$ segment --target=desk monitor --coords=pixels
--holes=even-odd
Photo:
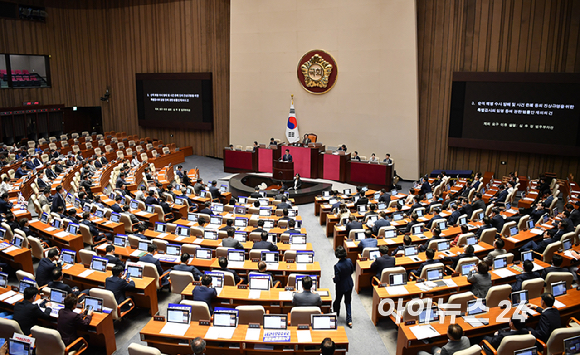
[[[464,217],[459,218],[458,223],[458,225],[462,225],[467,224],[468,220],[467,222],[467,217],[463,216]]]
[[[461,272],[462,276],[466,276],[469,274],[470,270],[474,268],[476,265],[476,263],[469,263],[467,264],[463,264],[462,267]]]
[[[76,208],[79,208],[81,204],[79,199],[77,198],[75,198],[73,202],[73,206]]]
[[[340,222],[340,225],[344,225],[343,226],[347,224],[349,222],[348,218],[342,218]]]
[[[222,288],[224,284],[223,279],[224,281],[224,275],[222,272],[218,272],[206,271],[203,273],[206,275],[210,275],[212,278],[212,284],[213,288]]]
[[[220,327],[236,327],[238,321],[237,312],[230,310],[219,310],[215,309],[213,316],[213,326]]]
[[[335,314],[311,314],[311,322],[312,330],[337,330],[337,320]]]
[[[433,193],[431,192],[427,192],[425,195],[425,199],[429,200],[433,198]]]
[[[248,218],[242,217],[236,217],[234,221],[234,227],[243,228],[247,227],[248,225]]]
[[[155,212],[155,206],[151,205],[147,205],[146,208],[146,212],[149,213],[154,214]]]
[[[241,206],[235,205],[234,208],[234,214],[238,215],[242,215],[246,214],[246,208],[245,206]],[[241,204],[241,201],[240,202]]]
[[[380,251],[378,250],[371,250],[369,253],[369,260],[373,261],[381,256]]]
[[[442,231],[447,229],[447,225],[446,221],[442,220],[444,221],[438,221],[437,223],[440,230]]]
[[[131,210],[135,210],[139,209],[139,203],[135,200],[131,200],[130,204],[130,208]]]
[[[289,209],[288,210],[288,217],[292,218],[297,216],[297,210],[292,208],[291,208]],[[298,224],[298,221],[297,222]]]
[[[89,296],[85,296],[84,301],[84,307],[86,308],[91,307],[93,311],[98,312],[102,312],[104,301],[102,298],[100,298]]]
[[[364,212],[368,211],[367,210],[367,205],[357,205],[357,210],[359,213]]]
[[[69,223],[67,228],[67,232],[70,234],[76,235],[79,231],[79,224]]]
[[[9,243],[21,249],[24,243],[24,237],[20,235],[14,233],[13,238]]]
[[[361,188],[361,192],[365,192],[368,191],[368,186],[364,186]]]
[[[244,196],[238,196],[238,202],[241,204],[247,204],[247,201],[248,197]]]
[[[565,295],[567,291],[566,286],[566,281],[558,281],[560,282],[551,283],[552,293],[554,297],[559,297],[557,296]]]
[[[325,197],[329,197],[330,195],[330,191],[326,190],[322,192],[322,196]]]
[[[247,233],[244,231],[235,231],[234,236],[233,238],[241,243],[245,243],[247,239]]]
[[[266,240],[274,244],[277,244],[278,239],[278,235],[274,233],[269,233],[268,236],[268,240]]]
[[[388,207],[386,203],[382,202],[380,203],[379,203],[377,207],[378,209],[379,210],[383,210],[388,208],[386,207]]]
[[[385,232],[384,238],[387,239],[391,238],[395,238],[397,234],[396,229],[386,229]]]
[[[0,287],[5,289],[8,284],[8,275],[4,273],[0,273]]]
[[[548,214],[544,214],[542,217],[543,222],[541,223],[546,223],[548,222],[550,217],[549,216]]]
[[[61,257],[60,258],[64,264],[74,264],[75,262],[76,256],[76,252],[72,250],[63,249],[61,253]]]
[[[312,263],[314,262],[313,257],[314,259],[314,251],[297,251],[296,253],[296,257],[295,262],[298,263]]]
[[[19,283],[19,293],[23,293],[25,288],[30,287],[35,287],[37,286],[35,282],[32,280],[28,278],[23,278]]]
[[[473,245],[478,244],[478,240],[477,236],[473,235],[470,236],[466,238],[467,245]]]
[[[125,270],[128,277],[135,278],[142,278],[143,276],[143,266],[139,264],[131,262],[127,262],[126,265],[126,270]]]
[[[499,256],[495,258],[493,262],[493,269],[495,270],[505,268],[507,267],[507,257],[505,257]]]
[[[422,225],[415,225],[413,226],[412,227],[412,234],[415,235],[421,234],[423,231]]]
[[[431,269],[427,270],[427,280],[430,281],[434,281],[438,280],[443,279],[443,270],[440,268],[434,268],[436,269]]]
[[[467,316],[482,314],[487,312],[487,308],[485,304],[485,299],[477,299],[473,300],[469,300],[467,306]]]
[[[437,250],[441,252],[444,251],[446,251],[450,249],[450,244],[448,240],[441,240],[443,241],[438,241],[437,246]]]
[[[537,349],[534,345],[534,347],[531,347],[524,349],[514,351],[514,355],[536,355],[537,353]]]
[[[283,330],[287,329],[288,323],[288,316],[285,314],[264,314],[263,319],[263,328],[266,329],[274,329]]]
[[[564,347],[565,351],[564,354],[567,355],[580,354],[580,335],[576,335],[578,336],[571,337],[564,340]]]
[[[211,249],[203,248],[196,248],[195,251],[195,257],[196,259],[200,259],[207,260],[212,259],[212,251]]]
[[[103,218],[104,214],[105,216],[104,210],[100,209],[97,209],[94,214],[95,216],[99,218]]]
[[[165,233],[166,231],[166,224],[161,222],[155,222],[155,232],[161,233]]]
[[[111,192],[109,196],[109,199],[115,201],[116,197],[116,194],[113,192]],[[70,197],[70,194],[69,195]],[[67,197],[68,199],[68,196]]]
[[[169,304],[167,310],[167,322],[173,323],[190,324],[191,316],[191,307],[178,304]]]
[[[201,189],[200,194],[199,196],[202,198],[205,198],[208,192],[209,191],[203,190],[202,191]]]
[[[228,188],[228,186],[226,185],[221,185],[219,189],[220,191],[220,193],[226,193]]]
[[[313,292],[317,290],[318,276],[316,275],[297,275],[296,278],[296,289],[298,292],[302,292],[303,290],[302,283],[302,279],[307,276],[310,276],[312,279],[312,286],[311,291]]]
[[[121,247],[125,247],[127,246],[128,238],[126,235],[120,234],[118,234],[113,237],[113,245]]]
[[[279,252],[275,251],[262,251],[261,254],[261,260],[267,263],[278,263],[279,261]]]
[[[212,211],[217,212],[215,213],[220,213],[224,211],[224,207],[223,204],[217,203],[216,203],[211,206]]]
[[[532,219],[529,219],[527,222],[527,228],[529,229],[533,229],[535,227],[534,222]]]
[[[189,237],[190,235],[190,228],[187,226],[181,225],[177,225],[175,230],[175,234],[182,237]]]
[[[217,240],[218,238],[218,231],[216,230],[205,230],[204,233],[204,239],[213,240]]]
[[[393,273],[389,275],[389,286],[393,286],[406,285],[407,281],[407,276],[406,272],[402,272],[404,273]]]
[[[5,238],[5,236],[6,230],[2,228],[0,228],[0,240],[4,240]]]
[[[416,245],[410,245],[408,246],[404,246],[404,255],[408,257],[409,256],[413,256],[418,254],[418,249]]]
[[[378,201],[380,197],[380,192],[375,192],[373,198],[375,201]]]
[[[91,205],[87,203],[87,204],[84,205],[82,209],[84,213],[85,212],[90,212],[91,210]],[[44,221],[43,223],[45,223]]]
[[[167,244],[166,247],[166,253],[167,255],[176,256],[180,256],[181,254],[181,245],[177,244]]]
[[[259,198],[258,201],[261,207],[262,206],[268,206],[269,204],[269,199],[267,198]]]
[[[100,257],[94,256],[93,256],[90,267],[90,269],[97,271],[104,272],[106,272],[107,268],[108,259]]]
[[[344,189],[343,192],[344,195],[350,195],[352,193],[351,190],[352,189]]]
[[[270,207],[260,207],[259,212],[259,216],[270,216],[272,215],[272,211]]]
[[[419,217],[423,217],[424,213],[424,209],[415,209],[414,211],[417,215]]]
[[[48,213],[44,212],[43,212],[40,218],[40,221],[45,224],[47,224],[48,223],[49,217]],[[87,206],[89,205],[84,205]]]
[[[52,227],[56,229],[60,229],[62,224],[62,220],[55,218],[52,223]]]
[[[153,243],[149,240],[145,240],[141,239],[138,243],[138,250],[144,251],[146,252],[148,248],[149,244]]]
[[[274,220],[266,219],[268,220],[264,220],[263,230],[264,229],[270,229],[274,228]]]
[[[419,324],[426,323],[437,322],[439,319],[439,315],[438,308],[437,306],[433,306],[430,308],[424,309],[419,315],[418,322]]]
[[[237,262],[244,262],[245,258],[245,251],[243,250],[232,249],[228,249],[227,259],[228,261]]]
[[[249,288],[252,290],[269,290],[271,284],[270,277],[268,274],[264,274],[252,273],[249,276]]]
[[[31,348],[30,344],[26,343],[26,342],[14,339],[9,339],[8,348],[8,354],[11,355],[27,355],[31,354]]]
[[[186,193],[187,195],[191,195],[194,194],[195,191],[194,190],[192,187],[187,187],[186,189]]]
[[[307,244],[307,238],[305,234],[291,234],[289,240],[290,244]]]
[[[518,230],[517,226],[513,226],[509,229],[510,235],[510,236],[514,236],[518,234]]]
[[[521,260],[522,264],[527,260],[534,261],[533,256],[533,251],[531,250],[529,251],[521,252]]]
[[[111,216],[110,217],[111,222],[115,223],[119,223],[120,221],[120,214],[115,212],[112,212]]]
[[[362,240],[366,238],[365,232],[356,232],[355,235],[356,240]]]
[[[511,299],[512,305],[526,304],[529,300],[528,295],[528,290],[521,290],[523,291],[512,292],[511,295]]]
[[[392,216],[394,221],[399,221],[404,219],[404,214],[400,212],[394,212]]]
[[[194,213],[188,213],[188,221],[191,222],[195,222],[193,223],[197,222],[198,218],[198,214]]]
[[[562,241],[562,246],[564,251],[571,249],[572,245],[571,239],[564,239],[566,240]]]
[[[67,292],[63,290],[54,288],[51,288],[49,298],[50,302],[54,302],[60,304],[64,304],[64,300],[67,296]]]
[[[476,215],[477,220],[482,221],[484,217],[485,217],[484,212],[480,212],[478,215],[477,217]]]

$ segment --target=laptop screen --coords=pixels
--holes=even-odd
[[[246,204],[247,202],[247,197],[245,196],[238,196],[238,202],[241,204]]]
[[[190,236],[190,228],[186,226],[178,225],[176,228],[175,234],[179,236],[186,237]]]
[[[517,226],[514,226],[510,228],[510,235],[513,236],[518,234],[518,230]]]
[[[351,193],[351,189],[344,189],[343,192],[344,195],[350,195]]]
[[[139,209],[139,205],[137,201],[135,200],[131,200],[130,207],[130,209],[134,210]]]
[[[467,224],[467,217],[461,217],[460,219],[459,217],[458,224],[460,225]]]
[[[311,325],[313,330],[333,330],[337,329],[337,322],[336,315],[332,314],[312,314],[311,317]]]
[[[26,280],[25,281],[24,279],[19,282],[19,293],[23,293],[26,288],[31,287],[36,287],[36,285],[34,281],[28,279]]]
[[[263,328],[266,329],[287,329],[288,324],[287,315],[279,314],[264,314],[263,319]]]
[[[289,240],[290,244],[305,244],[307,243],[306,238],[307,240],[306,235],[302,234],[291,234]]]
[[[475,236],[474,235],[467,237],[467,241],[466,239],[468,245],[473,245],[478,244],[478,238]]]
[[[5,288],[7,286],[8,282],[8,275],[4,273],[0,273],[0,287]]]
[[[537,348],[535,347],[532,347],[524,349],[514,351],[514,355],[536,355],[537,353]]]
[[[212,230],[205,230],[204,233],[204,239],[215,240],[219,239],[218,238],[218,231]]]
[[[90,296],[85,296],[84,300],[85,302],[85,308],[91,307],[93,311],[98,312],[102,312],[103,304],[104,303],[103,299]]]
[[[238,214],[243,215],[241,214],[246,214],[246,207],[242,206],[237,206],[237,204],[234,208],[234,214]],[[240,201],[238,202],[242,203],[240,198]]]
[[[259,216],[271,216],[272,212],[270,208],[266,207],[260,207],[259,214]]]
[[[120,215],[117,213],[113,212],[111,215],[110,220],[114,223],[119,223],[120,221]]]
[[[243,250],[230,249],[229,248],[227,257],[228,261],[239,262],[243,262],[245,259],[245,251]]]
[[[396,236],[396,230],[394,229],[388,229],[386,230],[385,231],[385,238],[395,238]]]
[[[366,238],[365,233],[366,232],[358,232],[356,233],[355,234],[356,240],[361,240]]]
[[[470,270],[476,266],[476,263],[467,263],[469,264],[464,264],[463,263],[461,272],[462,276],[465,276],[469,274]]]
[[[214,326],[225,327],[236,327],[237,325],[237,315],[235,312],[229,311],[223,311],[215,310],[213,316],[213,324]]]
[[[422,217],[424,214],[424,209],[420,208],[422,209],[415,209],[414,211],[417,215],[418,217]]]
[[[442,231],[447,229],[447,226],[445,221],[441,221],[439,222],[438,223],[439,229]]]
[[[438,308],[436,307],[431,307],[433,308],[425,309],[419,314],[418,323],[426,323],[435,322],[439,320],[439,315]]]
[[[494,260],[493,264],[493,268],[494,270],[504,268],[508,267],[507,266],[507,257],[496,257]]]
[[[48,223],[48,219],[49,217],[47,213],[45,211],[45,214],[44,212],[40,218],[40,221],[45,224]]]
[[[429,192],[425,194],[425,199],[429,200],[433,198],[433,194],[430,192]]]
[[[379,210],[383,210],[387,208],[387,205],[384,203],[379,203],[377,207]]]
[[[208,223],[215,225],[221,225],[222,223],[222,217],[220,216],[211,216],[210,218],[210,222]]]
[[[295,262],[298,263],[313,263],[314,253],[314,251],[297,251],[296,256]]]
[[[127,245],[127,236],[119,234],[113,237],[113,244],[116,246],[122,247],[126,247]]]
[[[161,222],[156,222],[155,225],[155,232],[161,233],[165,233],[166,229],[166,224]]]
[[[140,240],[138,244],[138,249],[142,251],[147,251],[149,243],[150,245],[151,243],[151,242],[147,240]]]
[[[249,279],[249,288],[252,290],[269,290],[270,288],[270,279],[269,275],[265,274],[250,274]]]
[[[129,277],[134,278],[142,278],[143,276],[143,268],[141,265],[134,263],[127,262],[126,267],[126,272]]]
[[[266,229],[270,229],[274,228],[274,221],[272,220],[264,220],[264,224],[263,228]]]
[[[210,275],[212,278],[212,286],[215,288],[222,288],[223,286],[223,284],[224,274],[220,272],[213,272],[205,271],[204,274],[206,275]]]
[[[374,260],[380,257],[380,251],[378,250],[373,250],[369,252],[369,260]]]
[[[61,225],[62,225],[62,221],[59,219],[54,219],[52,225],[52,227],[56,229],[60,229]]]
[[[393,213],[393,220],[395,221],[399,221],[404,219],[404,217],[403,213]]]
[[[237,227],[244,228],[248,226],[248,220],[247,218],[243,218],[237,217],[234,221],[234,226]]]
[[[431,269],[427,271],[427,280],[430,281],[439,280],[443,278],[443,270],[439,268],[435,269]]]
[[[190,323],[191,312],[191,308],[189,307],[168,307],[167,312],[167,322],[175,323],[188,324]]]
[[[526,261],[527,260],[529,260],[533,262],[533,251],[531,250],[529,251],[521,252],[521,259],[522,263]]]
[[[223,204],[213,204],[212,206],[212,210],[215,212],[220,213],[224,211],[224,207]]]
[[[512,306],[513,305],[526,304],[528,300],[528,290],[522,290],[524,291],[520,291],[514,292],[511,295]]]
[[[367,206],[365,205],[357,205],[357,208],[358,212],[365,212],[367,210]]]
[[[407,282],[407,274],[405,273],[394,273],[389,275],[389,284],[390,286],[394,286],[405,285]]]
[[[11,355],[28,355],[31,353],[30,344],[27,343],[23,341],[21,341],[14,339],[9,339],[9,344],[8,354]]]
[[[212,250],[210,249],[202,248],[198,248],[194,251],[196,251],[195,257],[198,259],[201,259],[208,260],[212,258]]]
[[[18,235],[14,235],[12,240],[11,243],[13,245],[20,248],[22,247],[24,240],[24,239],[22,236]]]
[[[565,355],[580,354],[580,335],[578,335],[573,337],[565,339],[564,342]]]
[[[445,241],[439,241],[437,244],[437,250],[440,251],[444,251],[449,250],[450,246],[450,244],[448,240],[443,240]]]
[[[279,253],[277,252],[268,252],[264,251],[262,252],[261,253],[261,260],[267,263],[278,263],[279,261]]]
[[[155,213],[155,207],[152,205],[147,205],[146,208],[146,212],[151,213]]]
[[[104,215],[104,211],[101,209],[97,209],[95,212],[95,216],[99,218],[102,218]]]
[[[409,245],[411,246],[404,246],[404,255],[407,256],[412,256],[417,255],[418,251],[417,246],[413,245]]]
[[[77,224],[69,223],[68,227],[67,228],[67,232],[70,234],[76,234],[78,233],[79,225]]]
[[[559,281],[561,282],[551,283],[552,291],[553,296],[556,297],[566,294],[566,281]]]
[[[564,250],[568,250],[571,249],[572,244],[570,239],[567,239],[563,241],[562,244]]]
[[[64,299],[66,298],[67,294],[67,292],[63,290],[52,288],[50,292],[50,301],[53,302],[61,304],[64,304]]]
[[[534,227],[534,221],[531,219],[530,218],[527,222],[528,229],[533,229]]]
[[[421,234],[422,232],[422,226],[420,225],[416,225],[412,227],[413,231],[412,234],[417,235],[417,234]]]
[[[181,254],[181,246],[177,244],[167,244],[166,249],[166,254],[169,255],[176,256],[180,256]]]
[[[297,211],[294,209],[288,209],[288,217],[296,217],[297,215]]]
[[[270,201],[266,198],[260,198],[258,199],[260,206],[268,206],[269,202]]]
[[[61,254],[61,258],[64,264],[74,264],[75,262],[76,252],[75,252],[71,250],[63,250]]]
[[[105,272],[107,267],[108,259],[94,256],[92,259],[91,264],[91,269],[96,271]]]
[[[197,214],[193,213],[189,213],[188,216],[188,221],[193,222],[197,222],[198,216]]]
[[[468,301],[467,314],[468,315],[476,315],[484,313],[488,312],[487,311],[487,309],[485,305],[485,299],[475,299],[477,300],[472,300]]]

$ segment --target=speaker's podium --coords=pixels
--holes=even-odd
[[[272,178],[275,180],[286,181],[292,181],[294,177],[294,166],[293,162],[289,162],[277,160],[273,160],[273,174]]]

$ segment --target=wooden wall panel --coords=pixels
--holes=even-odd
[[[38,100],[44,104],[64,104],[68,106],[102,106],[104,129],[158,138],[166,142],[174,142],[179,146],[193,145],[195,154],[221,157],[229,138],[229,60],[230,0],[126,0],[65,2],[53,0],[45,0],[49,17],[46,24],[0,19],[0,53],[37,54],[51,54],[52,89],[32,89],[0,90],[0,106],[19,106],[23,101]],[[146,129],[138,126],[135,86],[135,73],[167,73],[172,72],[213,72],[214,120],[214,130],[209,132],[154,129]],[[111,95],[109,102],[101,102],[100,98],[109,87]]]
[[[424,173],[437,169],[471,169],[482,171],[494,171],[498,177],[514,170],[523,175],[535,176],[546,171],[551,171],[563,177],[571,173],[577,176],[580,171],[579,157],[566,157],[448,147],[447,136],[452,72],[458,71],[525,72],[553,72],[580,73],[580,2],[572,0],[417,0],[419,94],[420,150],[420,170]],[[508,165],[501,165],[501,161],[506,161]]]

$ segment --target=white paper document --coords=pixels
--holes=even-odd
[[[418,340],[421,340],[438,336],[441,334],[430,325],[417,325],[419,326],[410,327],[409,329],[411,330]]]
[[[19,249],[18,247],[14,246],[10,246],[10,247],[3,249],[2,252],[7,254],[15,250]]]
[[[447,287],[457,287],[458,285],[451,279],[443,279],[442,281],[445,283]]]
[[[480,327],[484,325],[485,324],[481,322],[481,320],[475,317],[464,317],[464,321],[468,323],[473,327]]]
[[[18,302],[22,300],[23,298],[23,294],[17,294],[5,300],[5,302],[6,302],[10,304]]]
[[[245,340],[248,341],[258,341],[260,338],[261,329],[259,328],[248,328],[246,333]]]
[[[502,278],[506,278],[512,276],[516,275],[515,274],[506,268],[501,268],[503,269],[493,270],[493,271],[496,275]]]
[[[16,293],[17,292],[10,290],[12,291],[9,291],[1,295],[0,296],[0,301],[4,301],[6,299],[15,295]]]
[[[538,270],[542,270],[545,268],[535,263],[533,263],[534,265],[533,272],[540,271]]]
[[[48,227],[44,229],[44,231],[49,232],[53,231],[57,228],[52,227]]]
[[[554,307],[559,308],[564,308],[567,306],[561,302],[557,300],[555,300],[554,305]]]
[[[199,245],[202,244],[202,243],[204,239],[200,238],[197,238],[191,243]]]
[[[476,244],[471,245],[473,246],[475,252],[477,252],[485,249],[481,246],[482,245]]]
[[[295,264],[296,266],[296,270],[301,271],[306,271],[308,269],[307,266],[309,264],[303,263],[297,263]]]
[[[244,267],[244,262],[242,261],[231,261],[228,263],[228,267],[234,269],[240,269]]]
[[[297,330],[296,335],[297,333],[297,339],[299,343],[308,343],[312,342],[312,339],[310,330]]]
[[[518,243],[519,241],[519,240],[513,237],[508,237],[507,240],[509,240],[514,243]]]
[[[530,232],[536,235],[539,235],[544,233],[544,231],[540,229],[536,228],[534,228],[530,230]]]
[[[69,233],[65,231],[62,231],[57,233],[56,232],[55,236],[60,238],[64,238],[68,236],[69,234]]]
[[[78,277],[84,278],[88,276],[94,272],[94,270],[89,269],[87,270],[86,270],[79,274]]]
[[[190,324],[167,322],[166,324],[160,331],[161,334],[164,334],[180,336],[184,336],[190,326]]]
[[[279,300],[284,301],[291,301],[293,297],[293,292],[291,291],[281,291],[283,292],[279,292]]]
[[[236,328],[234,327],[215,327],[211,326],[208,330],[205,336],[205,338],[210,339],[231,339]]]
[[[387,243],[385,244],[395,244],[395,241],[389,238],[383,240]]]
[[[356,243],[355,243],[352,241],[346,241],[345,243],[347,247],[352,248],[353,248],[357,247]]]
[[[179,236],[174,239],[177,241],[181,241],[187,238],[188,237],[183,236]]]
[[[261,290],[250,290],[249,293],[248,298],[251,299],[259,299],[261,295]]]
[[[572,251],[571,250],[567,250],[563,252],[565,253],[564,254],[569,257],[575,259],[577,259],[572,255]]]
[[[161,233],[157,235],[156,238],[162,239],[166,237],[168,234],[166,233]]]
[[[404,285],[399,285],[401,286],[393,286],[385,287],[386,291],[391,295],[396,295],[407,294],[409,293]]]
[[[140,212],[136,212],[135,214],[140,216],[144,216],[148,214],[144,211],[138,211]]]
[[[267,263],[267,270],[278,270],[278,268],[279,264],[277,263]]]

